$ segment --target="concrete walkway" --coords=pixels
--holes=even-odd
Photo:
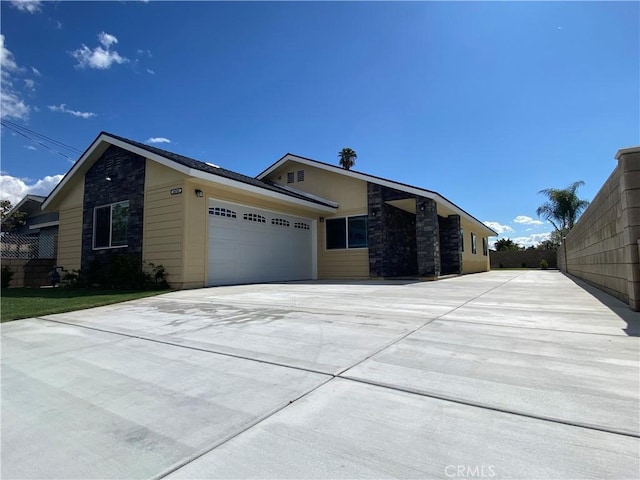
[[[640,316],[620,302],[553,271],[497,271],[430,282],[308,282],[227,287],[177,292],[107,307],[2,324],[2,478],[558,478],[637,478],[640,471]]]

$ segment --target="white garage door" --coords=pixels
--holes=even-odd
[[[296,217],[242,205],[209,199],[208,232],[208,286],[277,281],[304,280],[313,278],[313,220],[306,218]]]

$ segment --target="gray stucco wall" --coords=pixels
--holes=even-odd
[[[640,147],[620,150],[616,156],[618,164],[580,219],[568,235],[558,252],[558,268],[592,284],[608,293],[628,303],[633,310],[640,310],[640,270],[638,250],[638,241],[640,237]]]

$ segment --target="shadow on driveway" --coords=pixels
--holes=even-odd
[[[562,272],[565,276],[591,295],[608,308],[626,323],[628,327],[622,330],[629,336],[640,337],[640,312],[634,312],[627,304],[596,287],[570,274]]]

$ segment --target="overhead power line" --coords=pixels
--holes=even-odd
[[[61,156],[70,160],[74,160],[76,159],[58,150],[65,150],[73,154],[78,155],[82,153],[82,151],[76,148],[30,129],[5,119],[0,119],[0,124],[4,127],[25,138]]]

